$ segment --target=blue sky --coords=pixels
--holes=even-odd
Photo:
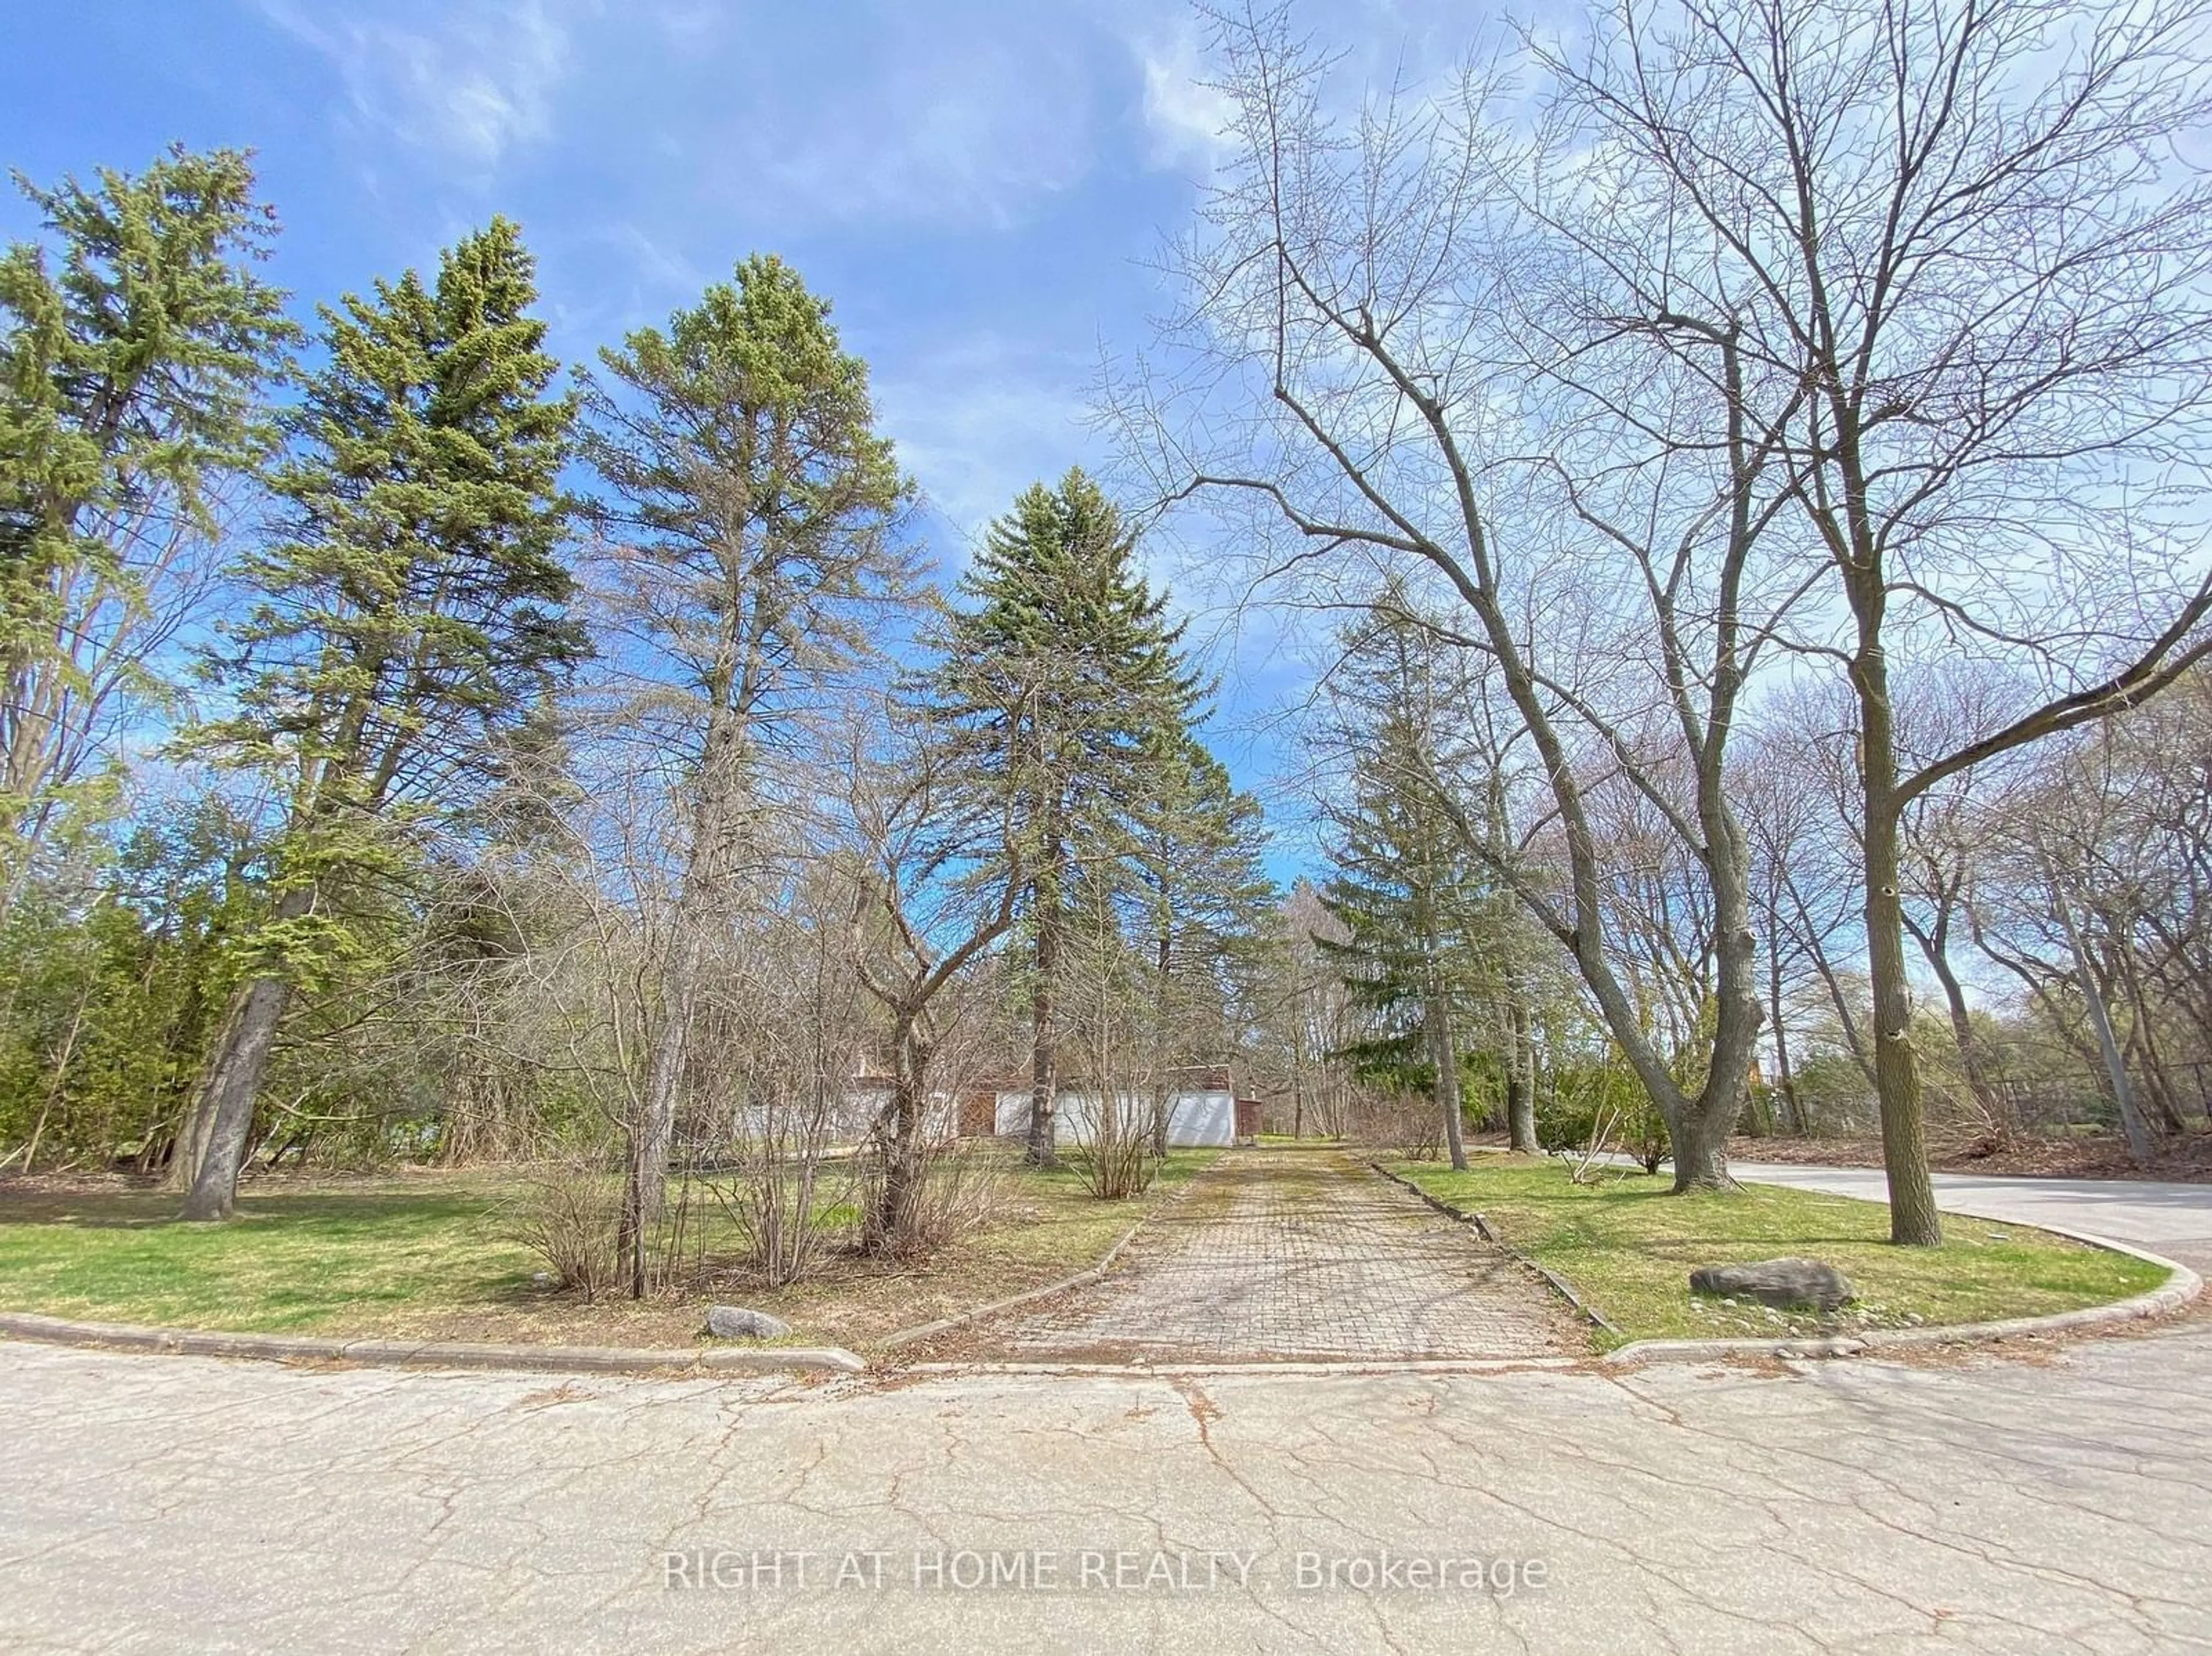
[[[374,277],[433,261],[439,247],[497,210],[520,220],[536,253],[556,349],[573,361],[687,302],[750,251],[779,252],[831,300],[848,343],[871,361],[885,423],[934,504],[932,538],[951,553],[1030,480],[1104,458],[1085,414],[1101,350],[1141,348],[1162,298],[1146,260],[1183,223],[1215,152],[1218,105],[1196,81],[1196,34],[1181,0],[931,0],[926,4],[830,0],[806,5],[611,0],[177,0],[177,3],[16,3],[0,14],[0,158],[39,182],[106,164],[135,170],[169,143],[252,146],[284,227],[271,273],[306,309]],[[1297,674],[1224,635],[1204,592],[1181,591],[1225,682],[1217,746],[1245,786],[1266,781],[1275,743],[1261,726]],[[0,203],[0,237],[31,229],[24,204]]]

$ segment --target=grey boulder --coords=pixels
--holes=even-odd
[[[791,1333],[790,1325],[768,1313],[743,1307],[717,1305],[708,1310],[706,1325],[708,1333],[714,1338],[738,1339],[762,1339],[779,1338]]]
[[[1753,1263],[1700,1268],[1689,1274],[1692,1293],[1747,1299],[1781,1308],[1807,1308],[1831,1312],[1854,1296],[1849,1279],[1833,1266],[1810,1259],[1786,1258]]]

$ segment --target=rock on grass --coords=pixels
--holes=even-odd
[[[763,1312],[741,1307],[717,1305],[711,1307],[707,1315],[707,1333],[714,1338],[740,1339],[766,1339],[783,1337],[792,1332],[788,1323]]]
[[[1785,1258],[1747,1264],[1706,1267],[1692,1271],[1689,1281],[1692,1293],[1751,1300],[1783,1309],[1808,1308],[1822,1312],[1833,1310],[1854,1296],[1850,1282],[1841,1271],[1826,1263],[1799,1258]]]

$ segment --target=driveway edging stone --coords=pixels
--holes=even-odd
[[[893,1350],[955,1331],[1024,1305],[1097,1282],[1108,1275],[1126,1247],[1146,1225],[1187,1198],[1206,1171],[1202,1169],[1133,1222],[1094,1265],[1061,1279],[954,1315],[903,1329],[872,1344],[872,1349],[881,1351]]]

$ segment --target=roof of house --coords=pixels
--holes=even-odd
[[[1181,1066],[1166,1071],[1164,1078],[1176,1091],[1233,1091],[1231,1066],[1224,1065]],[[949,1083],[939,1083],[940,1090],[949,1084],[952,1089],[965,1092],[1030,1093],[1034,1085],[1030,1075],[1004,1073],[957,1077]],[[850,1084],[857,1089],[888,1089],[895,1084],[894,1076],[866,1071],[853,1077]],[[1058,1077],[1058,1087],[1062,1090],[1084,1084],[1085,1077],[1064,1073]]]

